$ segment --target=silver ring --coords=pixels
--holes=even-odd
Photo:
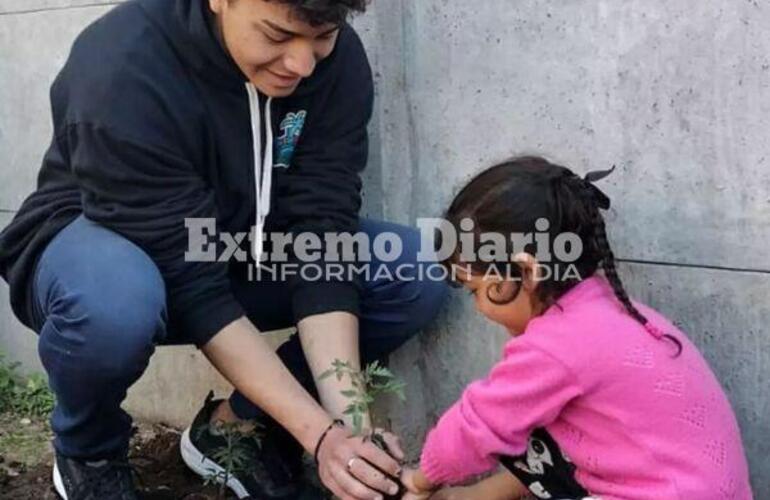
[[[357,457],[353,457],[349,459],[347,463],[347,470],[350,472],[352,469],[353,462],[355,461]]]

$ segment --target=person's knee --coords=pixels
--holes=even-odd
[[[111,265],[94,265],[78,283],[67,283],[68,287],[50,307],[47,324],[41,332],[41,358],[50,355],[58,357],[68,353],[71,362],[85,365],[90,370],[97,370],[102,377],[117,377],[143,370],[154,350],[155,345],[163,340],[166,330],[166,308],[164,283],[157,268],[147,256],[127,247],[110,255]]]
[[[434,259],[426,258],[421,245],[422,241],[420,233],[416,228],[392,223],[363,219],[361,225],[363,230],[373,239],[377,235],[387,232],[397,235],[401,245],[401,253],[397,261],[387,264],[395,281],[372,282],[367,299],[375,303],[386,304],[408,318],[406,331],[409,335],[423,328],[433,320],[438,313],[448,294],[448,286],[443,272],[437,271],[439,265]]]
[[[426,277],[407,285],[413,289],[410,295],[414,298],[408,304],[408,309],[410,321],[413,330],[420,330],[427,326],[438,314],[447,297],[448,291],[448,286],[443,280],[436,280]]]
[[[87,314],[74,318],[55,314],[50,316],[41,330],[39,346],[39,352],[43,363],[50,375],[71,375],[75,384],[76,374],[96,374],[101,381],[117,379],[130,378],[142,372],[154,351],[158,330],[163,327],[146,317],[134,316],[127,314],[100,314],[91,309]]]
[[[165,298],[154,280],[135,280],[124,286],[120,286],[114,295],[107,300],[93,300],[87,312],[90,329],[95,335],[94,352],[107,354],[102,362],[98,362],[105,370],[123,373],[144,365],[152,354],[155,345],[164,339],[166,328]]]
[[[402,280],[393,282],[371,295],[362,303],[363,317],[361,334],[362,356],[366,362],[383,358],[397,349],[429,325],[436,317],[447,295],[447,286],[443,281],[425,280]]]
[[[425,298],[426,303],[425,310],[429,312],[430,316],[430,319],[437,315],[442,306],[447,299],[449,291],[449,285],[444,279],[428,279],[423,282],[425,287],[425,289],[422,294]]]
[[[403,243],[403,252],[402,259],[407,268],[416,270],[410,274],[409,280],[401,284],[405,289],[402,296],[409,298],[408,305],[404,304],[410,312],[410,316],[416,329],[421,329],[431,322],[438,313],[448,294],[448,286],[442,273],[437,271],[439,264],[433,259],[425,259],[422,253],[420,232],[416,228],[405,226],[396,226]]]

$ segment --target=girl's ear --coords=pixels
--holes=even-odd
[[[540,266],[538,260],[532,255],[526,252],[520,252],[514,256],[513,261],[521,268],[521,285],[530,294],[534,293],[537,289],[541,280],[542,275]]]
[[[498,277],[493,278],[489,278],[491,281],[486,288],[487,298],[493,303],[499,305],[504,305],[513,301],[518,295],[521,289],[521,283],[517,281],[508,279],[502,279]]]

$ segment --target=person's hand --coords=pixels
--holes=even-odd
[[[374,435],[378,435],[382,437],[382,440],[391,456],[399,462],[403,461],[405,457],[401,443],[400,438],[394,434],[381,428],[377,428],[369,434],[370,436]]]
[[[472,486],[466,487],[458,487],[444,488],[438,491],[431,489],[424,489],[426,486],[422,483],[427,480],[418,469],[405,469],[401,477],[402,484],[407,488],[408,492],[403,498],[403,500],[487,500],[483,492]]]
[[[365,437],[354,437],[350,429],[343,427],[334,427],[327,434],[318,451],[318,469],[321,480],[340,500],[382,500],[383,493],[396,494],[399,488],[393,480],[387,478],[385,474],[395,477],[399,477],[401,470],[399,463],[386,452],[382,450]],[[394,455],[404,457],[396,437],[385,432],[383,437]]]
[[[402,500],[426,500],[431,498],[432,491],[425,491],[420,489],[415,483],[415,479],[416,469],[406,469],[402,472],[401,481],[407,491],[402,498]]]
[[[427,486],[426,483],[427,479],[425,479],[419,469],[414,469],[408,468],[403,471],[401,477],[401,481],[408,493],[402,498],[412,500],[420,500],[430,498],[434,490],[434,486]]]
[[[425,500],[429,499],[434,498],[430,492],[418,493],[406,492],[401,500]]]
[[[430,500],[482,500],[483,497],[478,496],[473,487],[453,487],[449,488],[445,488],[434,493],[433,496],[429,496]]]

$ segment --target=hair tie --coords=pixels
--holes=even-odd
[[[655,339],[660,340],[664,337],[664,332],[657,327],[653,325],[648,321],[644,326],[648,333],[655,338]]]
[[[604,210],[608,210],[610,208],[611,204],[610,198],[601,190],[593,184],[593,183],[602,179],[610,175],[615,170],[616,166],[614,164],[610,170],[592,171],[587,173],[582,180],[584,186],[588,191],[598,207]]]

